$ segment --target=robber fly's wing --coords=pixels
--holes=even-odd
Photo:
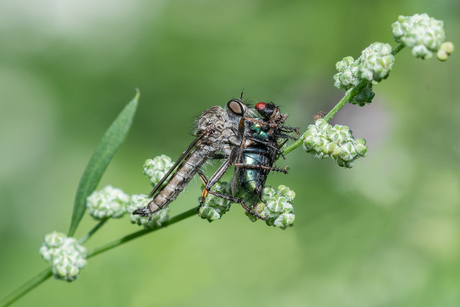
[[[159,189],[164,182],[169,176],[178,166],[181,162],[189,153],[197,143],[203,136],[202,134],[201,136],[195,139],[187,148],[181,155],[179,158],[171,168],[155,186],[149,195],[149,198],[153,196],[155,192]]]

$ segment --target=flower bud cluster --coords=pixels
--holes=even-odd
[[[391,70],[395,60],[395,57],[391,53],[392,49],[390,45],[383,43],[377,42],[372,44],[363,51],[361,56],[358,60],[359,64],[360,77],[369,81],[379,82],[382,80],[387,78]]]
[[[366,157],[368,153],[365,140],[361,138],[355,140],[350,129],[346,126],[336,125],[333,127],[327,123],[324,119],[320,119],[315,122],[315,125],[310,125],[305,133],[306,136],[304,140],[303,146],[306,151],[313,154],[319,159],[330,158],[335,159],[339,166],[349,168],[353,166],[355,160],[361,157]]]
[[[284,229],[288,227],[292,227],[295,219],[294,208],[292,202],[296,195],[294,191],[283,185],[279,185],[277,191],[270,186],[264,187],[261,197],[261,202],[257,205],[256,209],[260,216],[267,217],[265,221],[268,226],[278,227]],[[249,218],[254,221],[254,216],[247,213]]]
[[[81,269],[85,266],[87,262],[86,260],[87,252],[86,248],[78,244],[77,240],[75,238],[67,237],[64,233],[53,232],[46,235],[42,246],[39,251],[43,258],[50,263],[53,274],[55,278],[71,282],[77,279]]]
[[[130,220],[132,224],[142,225],[146,228],[154,228],[161,227],[162,223],[166,222],[169,218],[169,211],[170,211],[169,207],[161,210],[155,214],[151,216],[150,221],[148,217],[143,217],[139,215],[133,215],[132,212],[140,207],[146,207],[151,200],[148,195],[140,194],[138,195],[132,195],[127,207],[126,211],[130,214]]]
[[[437,20],[428,16],[429,15],[425,14],[416,14],[412,16],[399,16],[398,21],[392,24],[394,38],[396,42],[402,43],[412,49],[412,53],[415,57],[425,59],[431,58],[435,51],[436,53],[445,39],[445,32],[443,26],[443,21]]]
[[[87,206],[89,213],[94,219],[99,220],[107,218],[119,218],[123,216],[127,211],[126,210],[127,205],[130,199],[129,195],[125,194],[122,190],[108,185],[102,189],[94,192],[87,198]]]
[[[394,63],[395,59],[391,52],[391,45],[377,42],[370,45],[370,46],[363,50],[361,56],[356,60],[349,56],[336,63],[337,74],[333,76],[335,81],[334,86],[338,88],[347,90],[355,86],[363,79],[377,83],[388,77]]]
[[[362,54],[356,61],[350,56],[344,58],[335,65],[338,73],[333,76],[335,81],[334,86],[340,89],[348,90],[359,84],[363,79],[367,81],[357,94],[349,102],[353,104],[357,104],[363,106],[367,103],[371,103],[375,95],[373,91],[373,85],[387,78],[393,66],[395,58],[391,53],[391,45],[377,42],[372,44],[364,50],[363,49]]]
[[[336,63],[336,68],[338,73],[333,76],[334,82],[335,80],[334,86],[339,89],[343,89],[347,90],[357,85],[361,80],[359,74],[359,70],[358,61],[355,61],[353,57],[349,56],[344,58],[340,61]]]
[[[208,194],[199,210],[199,215],[202,219],[206,219],[210,222],[220,219],[222,215],[229,211],[231,205],[231,201],[218,197],[208,193]],[[231,191],[231,184],[224,182],[218,182],[212,187],[211,191],[222,194],[229,195],[231,194],[230,189]],[[201,197],[198,199],[201,200]]]
[[[165,155],[160,155],[153,159],[149,159],[145,162],[143,167],[144,169],[143,173],[150,179],[152,186],[155,186],[164,176],[170,169],[174,164],[171,160],[171,158]]]

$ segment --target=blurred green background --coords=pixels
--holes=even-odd
[[[288,125],[305,130],[319,110],[328,111],[345,93],[332,86],[336,62],[349,55],[356,57],[372,42],[381,41],[396,45],[392,38],[391,25],[399,16],[424,12],[444,21],[448,40],[460,46],[460,1],[411,0],[361,1],[239,1],[81,1],[59,0],[0,1],[0,299],[47,267],[38,252],[45,234],[54,230],[68,232],[76,188],[83,170],[106,129],[139,88],[142,92],[139,107],[128,139],[107,170],[100,187],[109,183],[131,194],[148,193],[151,188],[141,169],[145,160],[165,153],[175,160],[193,139],[189,132],[194,119],[201,111],[239,96],[243,87],[249,101],[272,101],[282,106],[282,111],[290,114]],[[348,104],[331,122],[350,126],[356,136],[368,140],[370,156],[357,161],[353,170],[339,168],[333,161],[316,159],[299,148],[279,164],[291,166],[290,174],[270,174],[268,184],[286,184],[296,192],[296,226],[285,231],[249,221],[241,207],[236,206],[219,221],[211,224],[195,216],[174,226],[146,236],[91,259],[75,283],[49,280],[20,300],[14,306],[382,306],[460,306],[460,119],[459,50],[445,63],[415,59],[407,49],[398,54],[391,76],[375,88],[376,96],[372,104],[362,108]],[[110,221],[86,245],[89,249],[139,229],[126,218]],[[172,216],[196,206],[201,184],[196,178],[171,206]],[[86,215],[77,232],[78,238],[96,223]]]

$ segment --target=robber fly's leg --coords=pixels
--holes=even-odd
[[[202,195],[198,209],[199,210],[202,206],[206,197],[207,197],[208,192],[212,194],[210,190],[217,182],[221,178],[228,168],[230,164],[230,160],[228,158],[208,180],[203,173],[199,169],[198,173],[205,186],[203,189]]]
[[[216,159],[220,160],[221,159],[225,159],[229,157],[224,154],[217,154],[217,153],[212,155],[208,158],[211,159]]]
[[[204,182],[202,183],[206,186],[208,182],[208,180],[201,170],[198,170],[198,175],[199,173],[200,179]],[[199,211],[203,204],[206,197],[202,195],[200,198],[199,205],[197,209],[198,215],[199,213]],[[203,189],[203,195],[204,193],[205,189],[204,191]]]
[[[244,168],[249,169],[261,169],[273,171],[281,172],[285,174],[287,174],[287,173],[290,168],[287,166],[283,169],[268,166],[264,165],[251,165],[239,163],[234,163],[233,165],[236,167]]]
[[[213,191],[209,191],[209,194],[211,194],[217,197],[219,197],[241,205],[245,211],[255,216],[259,219],[265,220],[269,217],[268,216],[264,216],[264,217],[253,211],[246,205],[242,199],[219,193]]]

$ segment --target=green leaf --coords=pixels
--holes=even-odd
[[[81,178],[75,199],[71,223],[68,236],[72,236],[75,234],[77,227],[85,212],[86,208],[86,199],[96,188],[110,162],[123,143],[128,133],[133,120],[138,103],[140,93],[137,89],[137,95],[127,105],[114,121],[107,131],[98,145],[89,162]]]

